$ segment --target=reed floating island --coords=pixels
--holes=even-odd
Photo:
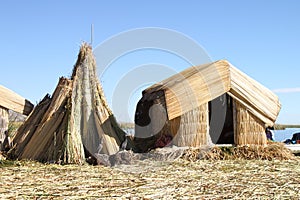
[[[96,73],[96,63],[90,46],[84,43],[80,49],[77,61],[70,78],[61,77],[52,95],[46,95],[43,99],[33,110],[26,120],[17,131],[16,135],[13,139],[13,148],[8,152],[8,156],[13,159],[25,159],[66,164],[71,163],[81,164],[86,162],[87,158],[93,157],[98,164],[114,158],[125,156],[130,157],[132,153],[120,152],[125,149],[131,149],[136,153],[147,152],[158,147],[163,147],[167,145],[174,145],[180,147],[203,147],[215,144],[233,144],[238,146],[249,145],[267,145],[267,140],[265,132],[265,127],[273,127],[281,107],[278,97],[271,91],[236,68],[226,60],[222,60],[194,67],[189,68],[144,90],[143,95],[136,107],[135,120],[135,133],[134,138],[126,137],[125,133],[119,127],[114,116],[107,103]]]

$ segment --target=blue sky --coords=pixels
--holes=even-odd
[[[82,41],[90,41],[90,26],[94,23],[94,47],[111,37],[122,32],[133,29],[147,27],[160,27],[177,31],[193,39],[206,50],[212,60],[226,59],[247,74],[275,92],[279,97],[282,104],[282,109],[278,119],[278,123],[289,123],[300,124],[300,83],[299,79],[300,71],[298,59],[300,55],[300,1],[220,1],[155,1],[148,1],[33,1],[16,1],[2,2],[0,9],[1,25],[0,39],[1,43],[0,54],[1,59],[0,68],[0,84],[13,90],[35,103],[42,99],[46,93],[52,93],[60,76],[69,76],[76,59],[79,47]],[[101,80],[109,103],[111,104],[116,83],[124,74],[140,65],[151,63],[161,63],[177,71],[187,68],[189,64],[166,52],[148,50],[143,52],[134,52],[122,57],[112,64],[111,70],[101,76]],[[132,114],[140,89],[132,93],[132,98],[123,102],[128,108],[130,115]]]

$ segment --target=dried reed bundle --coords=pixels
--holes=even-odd
[[[182,157],[183,159],[191,161],[195,161],[200,159],[209,160],[228,160],[232,159],[253,160],[275,160],[273,159],[282,160],[289,160],[296,159],[292,152],[288,149],[281,143],[272,143],[266,146],[257,145],[230,147],[218,147],[216,146],[209,149],[205,148],[190,149],[186,150]]]
[[[96,63],[92,52],[92,48],[87,44],[83,44],[80,49],[77,62],[74,67],[71,79],[61,77],[59,82],[52,96],[47,95],[36,107],[24,124],[18,129],[17,134],[13,141],[15,145],[9,154],[11,158],[36,160],[44,162],[76,163],[81,164],[85,162],[85,158],[96,153],[103,153],[111,155],[117,152],[121,143],[125,138],[124,132],[119,128],[115,119],[110,109],[109,109],[96,73]]]

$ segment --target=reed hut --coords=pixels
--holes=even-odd
[[[143,95],[137,105],[135,116],[135,137],[134,141],[137,151],[144,152],[152,148],[164,146],[170,143],[179,146],[185,146],[198,147],[202,145],[217,144],[227,144],[244,145],[251,144],[264,145],[268,142],[265,133],[265,128],[273,126],[281,107],[278,97],[271,91],[236,68],[226,60],[221,60],[215,62],[189,68],[148,88],[143,91]],[[220,119],[214,120],[219,117]]]
[[[8,131],[9,119],[9,110],[11,110],[20,114],[25,115],[29,115],[33,108],[33,104],[28,100],[24,98],[18,94],[9,89],[5,87],[0,85],[0,150],[2,150],[2,145],[6,136],[5,137],[5,132]]]
[[[11,158],[37,160],[43,162],[74,163],[79,164],[84,163],[87,157],[91,157],[96,153],[109,155],[114,154],[119,151],[119,147],[125,139],[125,134],[118,126],[114,117],[106,102],[96,71],[96,63],[92,52],[92,48],[87,44],[83,44],[80,49],[77,61],[73,69],[72,75],[70,79],[64,77],[60,78],[57,86],[52,95],[46,95],[40,103],[35,108],[23,125],[19,128],[13,141],[14,146],[9,155]]]

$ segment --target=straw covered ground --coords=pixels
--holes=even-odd
[[[252,199],[300,199],[300,173],[299,158],[291,160],[202,160],[190,161],[183,159],[178,159],[172,162],[166,162],[146,160],[139,161],[133,165],[122,165],[111,168],[110,167],[85,165],[81,166],[75,165],[67,165],[45,164],[29,161],[8,161],[4,160],[0,161],[0,199],[76,199],[80,198],[95,199],[213,199],[239,199],[243,198]]]

